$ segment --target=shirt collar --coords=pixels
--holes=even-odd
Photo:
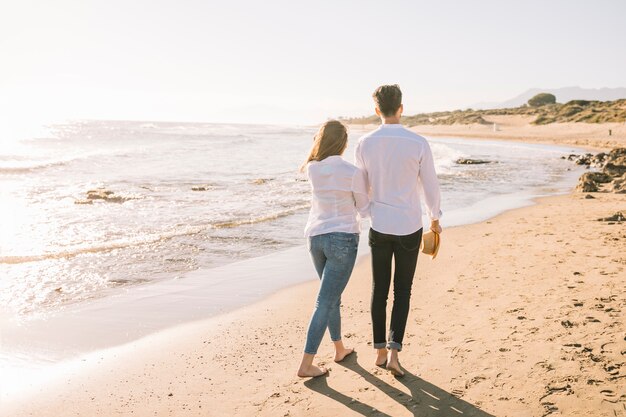
[[[332,155],[319,162],[332,162],[334,161],[343,159],[341,155]]]
[[[381,124],[380,127],[383,128],[399,128],[404,126],[401,124]]]

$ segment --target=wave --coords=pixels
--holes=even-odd
[[[294,214],[299,211],[310,207],[309,203],[305,204],[302,204],[289,208],[285,210],[274,213],[268,215],[255,218],[252,218],[214,223],[211,225],[216,228],[231,228],[244,225],[250,225],[274,220]]]
[[[150,244],[178,237],[195,235],[211,229],[221,229],[234,228],[240,226],[256,224],[271,221],[294,214],[309,207],[309,203],[305,204],[300,204],[262,216],[208,223],[204,225],[190,226],[182,230],[154,234],[134,239],[124,239],[91,246],[79,246],[60,251],[31,255],[22,255],[0,256],[0,264],[18,264],[58,259],[72,258],[84,254],[106,252],[119,249]]]
[[[447,145],[439,143],[431,143],[431,148],[433,153],[433,157],[435,162],[435,167],[438,173],[450,173],[450,169],[455,166],[458,159],[464,157],[468,157],[464,153]]]
[[[34,164],[27,165],[29,164],[20,165],[0,166],[0,174],[22,174],[53,167],[65,165],[72,160],[65,160],[61,161],[57,161]]]

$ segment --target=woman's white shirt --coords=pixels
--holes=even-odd
[[[357,167],[346,161],[338,155],[328,157],[321,161],[311,161],[306,168],[306,173],[312,188],[312,196],[311,209],[304,233],[306,237],[333,232],[360,233],[360,218],[369,217],[369,201],[365,177]]]

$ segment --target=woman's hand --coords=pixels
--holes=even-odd
[[[439,220],[431,220],[430,230],[436,233],[442,233],[442,228],[439,223]]]

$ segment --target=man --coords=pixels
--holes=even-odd
[[[401,350],[409,310],[411,290],[422,236],[422,197],[431,221],[430,229],[438,233],[442,231],[439,224],[440,212],[440,192],[431,150],[427,140],[405,128],[399,123],[403,110],[401,90],[398,85],[383,85],[374,92],[375,110],[382,123],[378,129],[360,138],[355,153],[356,165],[361,169],[370,194],[371,228],[369,234],[369,243],[371,250],[373,281],[371,308],[374,347],[377,351],[376,365],[385,367],[398,377],[404,375],[399,363],[398,354]],[[393,305],[388,337],[386,335],[386,308],[391,279],[392,259],[395,263]]]

